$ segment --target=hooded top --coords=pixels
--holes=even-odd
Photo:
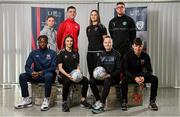
[[[40,35],[46,35],[48,38],[48,43],[47,47],[55,51],[56,51],[56,44],[57,46],[56,41],[56,35],[57,33],[55,29],[50,27],[46,25],[45,25],[43,29],[41,30]]]

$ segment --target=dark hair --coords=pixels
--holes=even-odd
[[[120,4],[125,6],[125,3],[123,2],[119,2],[115,5],[120,5]]]
[[[45,35],[41,35],[38,37],[38,41],[40,41],[40,39],[43,39],[41,38],[46,39],[46,42],[48,42],[48,37]]]
[[[100,21],[100,15],[98,10],[93,10],[90,12],[90,16],[91,15],[92,12],[96,12],[98,17],[97,21],[99,25]],[[91,16],[89,19],[89,25],[93,25],[92,24]]]
[[[46,17],[46,21],[47,20],[50,18],[56,19],[55,18],[53,15],[49,15]]]
[[[133,40],[133,44],[140,45],[144,44],[143,43],[143,42],[141,38],[136,38]]]
[[[111,38],[111,36],[107,35],[106,35],[102,38],[106,39],[104,38]]]
[[[74,38],[70,35],[66,35],[64,39],[64,48],[66,48],[65,42],[67,38],[72,38],[73,41],[72,50],[74,49]]]
[[[70,9],[75,9],[75,10],[77,9],[73,6],[69,6],[67,9],[67,11]]]

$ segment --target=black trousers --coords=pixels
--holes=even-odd
[[[53,83],[55,79],[54,79],[56,75],[55,71],[54,73],[47,72],[49,73],[46,73],[42,76],[35,79],[33,79],[31,75],[27,73],[24,73],[20,74],[19,79],[19,81],[21,89],[22,97],[28,97],[29,95],[28,88],[28,84],[27,84],[28,82],[37,83],[45,83],[45,97],[50,97],[51,92],[51,88],[52,84]]]
[[[150,102],[155,102],[156,100],[158,85],[158,78],[156,76],[152,75],[151,75],[147,77],[145,77],[145,83],[151,83],[150,99]],[[133,80],[128,80],[126,77],[122,82],[122,100],[127,103],[128,101],[127,95],[128,91],[128,84],[135,84],[136,83],[135,80],[131,81]]]
[[[93,72],[94,68],[98,67],[97,66],[97,61],[99,58],[99,56],[101,52],[88,52],[87,55],[87,61],[88,71],[91,79],[92,77],[93,79]]]
[[[70,85],[73,83],[76,84],[81,84],[82,86],[82,97],[86,98],[88,87],[88,79],[86,77],[82,77],[84,78],[78,83],[76,83],[70,80],[70,79],[63,75],[64,76],[60,76],[62,77],[63,91],[63,95],[62,93],[63,97],[63,102],[66,101],[67,101],[67,99],[69,92]]]
[[[96,101],[100,100],[104,105],[105,103],[105,102],[110,90],[110,88],[112,85],[119,84],[119,79],[114,79],[110,78],[103,80],[97,80],[93,78],[91,79],[90,80],[90,86],[93,93],[96,99]],[[102,97],[100,97],[98,87],[97,89],[97,85],[103,85],[104,87],[103,88]]]

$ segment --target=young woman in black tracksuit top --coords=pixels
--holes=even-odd
[[[96,66],[97,68],[97,60],[100,53],[104,50],[103,43],[103,36],[107,35],[107,31],[105,27],[105,26],[100,23],[100,19],[99,12],[96,10],[92,10],[90,13],[90,21],[89,21],[90,23],[86,30],[86,32],[88,39],[88,43],[89,41],[88,45],[87,60],[88,69],[90,76],[91,79],[93,76],[93,71]]]

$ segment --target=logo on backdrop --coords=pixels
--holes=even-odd
[[[134,20],[136,24],[136,28],[137,32],[136,37],[140,37],[144,42],[144,50],[147,51],[147,39],[148,41],[147,32],[147,7],[128,7],[130,8],[126,8],[126,15],[127,15],[134,19]]]

